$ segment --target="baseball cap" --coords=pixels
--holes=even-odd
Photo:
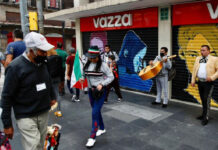
[[[100,55],[100,51],[98,47],[99,46],[91,46],[88,50],[88,56],[87,54],[88,58],[95,58],[99,56]]]
[[[38,48],[43,51],[48,51],[52,49],[53,47],[54,49],[54,46],[48,43],[48,42],[45,37],[41,34],[35,32],[31,32],[29,33],[25,36],[24,41],[26,43],[26,47],[29,48],[37,47]]]
[[[76,52],[75,48],[71,47],[69,49],[70,54],[71,53],[75,53]]]

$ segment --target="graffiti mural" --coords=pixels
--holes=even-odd
[[[104,32],[83,32],[82,39],[83,37],[83,49],[85,54],[91,45],[96,45],[102,48],[107,44],[111,45],[111,50],[116,52],[119,56],[118,66],[119,74],[119,80],[121,87],[127,88],[152,94],[156,94],[156,84],[152,80],[144,81],[136,74],[144,67],[145,67],[150,60],[153,60],[158,53],[158,39],[157,41],[158,32],[157,28],[149,28],[145,29],[121,30],[106,31]]]
[[[186,87],[183,88],[183,91],[187,93],[192,96],[192,100],[193,99],[199,103],[201,103],[200,96],[199,94],[197,85],[194,87],[192,87],[190,82],[191,80],[191,76],[196,57],[201,56],[200,53],[200,49],[201,45],[209,45],[211,48],[211,55],[216,56],[218,56],[218,28],[215,24],[213,25],[204,25],[188,26],[178,27],[176,28],[178,29],[174,30],[174,37],[177,36],[177,43],[178,45],[173,47],[178,50],[173,52],[179,55],[180,59],[184,61],[185,65],[179,64],[177,68],[181,70],[184,69],[184,73],[186,69],[188,73],[186,75],[181,72],[177,75],[177,80],[176,78],[173,85],[176,85],[176,83],[178,87],[180,82],[186,82]],[[218,107],[218,94],[217,96],[218,91],[217,86],[218,88],[218,83],[216,80],[215,83],[215,88],[211,101],[211,105],[214,106]],[[179,88],[175,89],[173,93],[178,94],[178,89]]]
[[[119,55],[120,60],[119,60],[118,64],[119,64],[120,84],[121,86],[126,87],[130,87],[130,88],[148,92],[150,91],[153,83],[152,80],[143,81],[137,74],[142,68],[146,67],[146,62],[144,59],[144,58],[146,55],[147,49],[147,45],[138,37],[134,31],[128,31],[125,36],[123,41],[121,49]]]
[[[102,53],[104,50],[105,45],[107,45],[107,32],[94,32],[91,34],[90,41],[90,46],[98,46]]]

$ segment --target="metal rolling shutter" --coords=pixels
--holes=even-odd
[[[173,27],[173,54],[177,54],[179,57],[176,58],[176,67],[177,73],[172,83],[172,98],[176,98],[176,99],[194,102],[196,102],[199,97],[198,90],[190,87],[191,78],[191,74],[189,70],[191,70],[191,69],[194,64],[195,58],[201,54],[196,52],[200,52],[200,46],[203,44],[209,44],[211,48],[212,55],[217,56],[218,56],[218,28],[215,24],[211,24],[209,25],[199,25],[181,26],[177,26]],[[212,97],[217,103],[218,101],[218,80],[216,80],[215,83],[215,88]]]
[[[111,46],[111,50],[116,51],[116,52],[118,55],[120,51],[125,37],[128,33],[129,31],[133,33],[141,39],[142,43],[146,44],[147,46],[147,51],[145,56],[144,59],[146,62],[147,65],[150,60],[153,60],[158,53],[158,29],[156,28],[146,28],[144,29],[122,30],[106,31],[107,35],[107,43]],[[146,92],[154,94],[156,93],[156,88],[155,83],[153,80],[153,85],[151,85],[151,91],[147,91],[143,90],[144,87],[146,87],[137,80],[136,82],[136,78],[129,78],[128,80],[128,76],[125,76],[126,73],[122,71],[119,71],[119,73],[120,77],[124,76],[127,77],[126,79],[124,88],[126,88],[134,90]],[[91,35],[93,33],[89,32],[83,32],[83,46],[84,52],[87,52],[88,47],[89,47]],[[130,44],[131,44],[131,42],[127,43]],[[150,86],[149,84],[148,88]],[[121,85],[122,87],[122,82]]]

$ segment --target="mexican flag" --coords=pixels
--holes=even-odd
[[[74,61],[73,72],[72,70],[71,81],[71,87],[77,88],[79,89],[83,89],[88,86],[87,81],[87,80],[86,78],[83,84],[82,84],[78,81],[82,78],[83,70],[83,65],[80,59],[78,50],[77,49]]]

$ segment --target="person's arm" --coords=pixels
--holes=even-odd
[[[172,65],[172,61],[171,63],[170,59],[167,59],[167,63],[166,61],[165,66],[167,69],[171,69]]]
[[[66,69],[67,80],[70,80],[71,77],[69,75],[68,77],[70,69],[70,65],[68,63]]]
[[[158,56],[156,56],[156,57],[153,61],[151,60],[149,61],[149,65],[152,65],[158,61]]]
[[[104,86],[106,86],[111,83],[114,79],[114,76],[112,72],[106,63],[102,63],[102,67],[100,68],[102,68],[102,72],[108,77],[104,80],[103,81],[101,84]]]
[[[214,81],[218,78],[218,56],[215,60],[215,70],[216,70],[215,74],[211,76],[211,80]]]
[[[119,57],[116,52],[113,52],[115,57],[115,61],[118,62],[119,61]]]
[[[192,76],[191,85],[194,87],[195,86],[196,76],[193,75],[196,69],[198,61],[199,61],[198,56],[195,61],[194,68],[193,66]]]
[[[12,54],[8,54],[7,53],[6,58],[4,65],[5,68],[10,64],[13,59],[13,55]]]
[[[16,96],[15,94],[17,91],[19,83],[17,82],[19,81],[18,79],[17,72],[13,70],[14,69],[10,66],[9,65],[6,69],[5,74],[5,79],[2,94],[1,103],[2,113],[1,118],[3,123],[4,129],[5,134],[11,139],[13,138],[13,128],[11,116],[11,110],[13,103],[14,96]]]
[[[14,47],[13,43],[9,43],[6,49],[6,55],[5,53],[6,57],[4,67],[6,68],[11,62],[13,59]]]

